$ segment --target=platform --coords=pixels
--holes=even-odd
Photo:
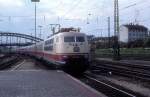
[[[81,82],[73,78],[69,75],[61,71],[39,70],[23,70],[19,71],[0,71],[0,97],[106,97],[95,90],[87,86]]]

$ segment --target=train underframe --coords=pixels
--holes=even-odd
[[[78,74],[76,75],[81,74],[86,71],[89,66],[89,63],[88,58],[83,57],[85,56],[69,56],[69,57],[65,59],[65,63],[66,62],[63,66],[62,64],[62,68],[65,72],[73,74]]]
[[[62,62],[62,60],[58,62],[59,61],[54,61],[54,58],[53,61],[50,61],[50,59],[47,60],[43,57],[37,57],[37,55],[30,53],[21,53],[25,55],[31,56],[39,60],[43,60],[41,61],[46,62],[47,66],[51,66],[50,67],[62,69],[64,71],[71,74],[77,75],[81,74],[87,70],[89,66],[89,57],[87,57],[89,55],[84,56],[86,55],[64,55],[62,56],[64,57],[60,56],[63,58],[60,58],[64,60]]]

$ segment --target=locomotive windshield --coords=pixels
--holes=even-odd
[[[75,42],[75,37],[73,36],[65,36],[64,38],[64,42]]]
[[[76,38],[76,42],[84,42],[85,40],[86,39],[82,36],[77,36]]]
[[[77,37],[71,36],[65,36],[64,38],[64,42],[85,42],[85,38],[82,36],[75,36]]]

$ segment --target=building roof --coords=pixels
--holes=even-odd
[[[113,37],[96,37],[91,40],[97,41],[101,40],[105,41],[106,40],[110,40],[108,39],[113,40],[115,38]]]
[[[135,24],[137,25],[133,24],[125,24],[127,25],[122,25],[126,27],[127,27],[129,31],[138,31],[147,32],[148,30],[148,28],[142,25]]]

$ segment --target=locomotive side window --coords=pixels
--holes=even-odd
[[[75,37],[73,36],[65,36],[64,38],[64,42],[75,42]]]
[[[59,37],[56,37],[56,42],[59,42]]]
[[[85,38],[82,36],[77,36],[76,38],[76,42],[85,42]]]

